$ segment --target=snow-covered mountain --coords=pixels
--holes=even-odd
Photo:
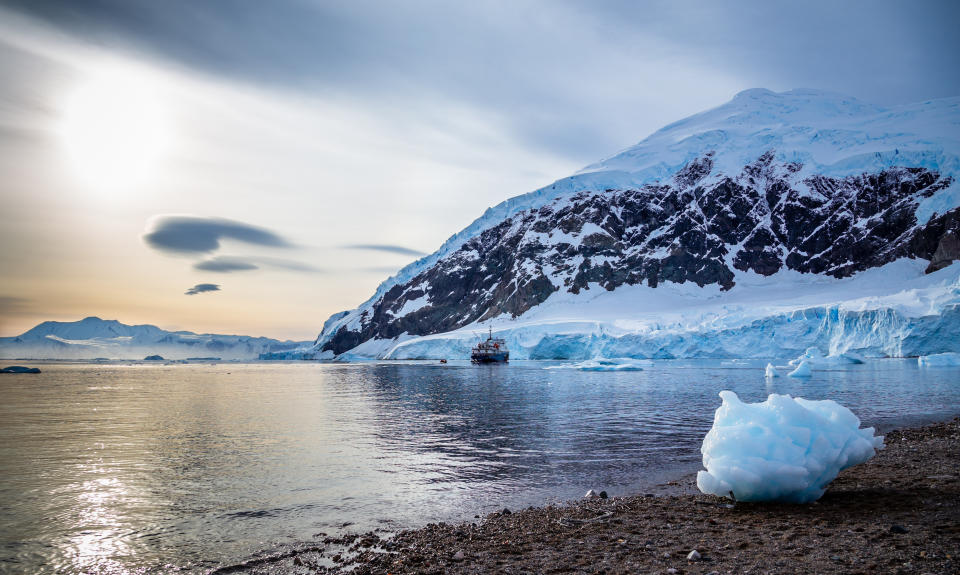
[[[290,357],[466,357],[477,333],[489,325],[509,342],[514,358],[645,357],[752,357],[794,355],[813,345],[833,353],[852,351],[874,356],[960,351],[960,264],[951,263],[960,256],[960,97],[883,109],[842,95],[806,89],[779,93],[748,89],[724,105],[666,126],[635,146],[542,189],[504,201],[450,239],[438,251],[399,271],[359,308],[330,317],[313,346],[294,353]]]
[[[0,338],[0,358],[58,359],[89,359],[96,358],[125,359],[142,359],[148,355],[160,355],[166,359],[184,359],[194,357],[217,357],[223,359],[256,359],[263,353],[281,352],[301,347],[308,342],[280,341],[268,338],[230,335],[200,334],[184,331],[170,332],[151,325],[127,325],[114,320],[103,320],[94,316],[75,322],[44,322],[18,336]]]

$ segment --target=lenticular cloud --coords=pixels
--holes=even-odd
[[[866,461],[884,446],[882,436],[875,436],[873,428],[859,429],[860,420],[847,408],[831,400],[807,400],[786,395],[771,394],[766,401],[753,404],[743,403],[733,391],[721,391],[722,404],[716,411],[713,426],[704,439],[701,449],[706,470],[698,472],[697,485],[702,492],[722,496],[733,495],[737,501],[778,501],[800,503],[812,502],[820,498],[828,485],[841,470]]]

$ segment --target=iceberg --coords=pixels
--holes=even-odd
[[[609,372],[618,371],[641,371],[646,367],[651,366],[653,362],[626,358],[606,359],[599,358],[570,364],[565,364],[557,366],[548,366],[544,369],[574,369],[582,371],[605,371]]]
[[[23,374],[37,374],[42,372],[39,368],[34,368],[22,366],[10,366],[0,369],[0,373]]]
[[[858,354],[850,351],[839,353],[834,353],[825,357],[817,347],[810,347],[799,357],[787,363],[792,366],[796,366],[805,361],[812,366],[818,367],[835,366],[865,363],[865,359]]]
[[[812,372],[809,361],[803,359],[796,368],[788,374],[788,377],[799,378],[808,378],[812,376]]]
[[[768,363],[765,370],[765,378],[774,378],[780,375],[772,364]]]
[[[697,474],[697,486],[704,493],[733,498],[738,501],[777,501],[807,504],[820,498],[828,485],[843,469],[865,462],[884,446],[882,436],[875,436],[873,427],[860,429],[860,420],[847,408],[831,400],[808,400],[784,395],[770,394],[766,401],[753,404],[743,403],[733,391],[720,391],[722,405],[716,410],[713,426],[704,439],[701,449],[705,470]]]
[[[956,366],[960,366],[960,353],[948,352],[918,357],[918,365],[922,367],[935,367]]]
[[[788,362],[790,366],[796,366],[805,361],[811,363],[823,359],[823,355],[818,348],[809,346],[801,356]]]

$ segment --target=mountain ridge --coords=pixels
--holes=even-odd
[[[905,258],[926,260],[929,272],[946,267],[956,258],[956,237],[960,230],[960,186],[955,185],[960,169],[960,97],[883,109],[840,94],[805,89],[781,93],[755,89],[742,92],[725,104],[666,126],[639,143],[551,185],[502,202],[449,239],[437,252],[415,262],[387,281],[359,308],[330,318],[312,348],[313,354],[384,354],[391,343],[462,329],[481,321],[503,324],[517,319],[561,292],[575,295],[594,286],[610,290],[643,283],[652,288],[670,282],[735,289],[737,273],[746,272],[772,277],[782,269],[843,278]]]
[[[45,321],[17,336],[0,337],[0,357],[30,357],[34,359],[90,359],[96,357],[127,359],[140,359],[146,355],[160,354],[169,359],[182,359],[196,355],[217,356],[226,359],[257,359],[261,354],[284,351],[301,347],[309,342],[282,341],[270,338],[239,335],[199,334],[188,331],[169,331],[150,324],[128,325],[115,320],[104,320],[94,315],[74,322]]]

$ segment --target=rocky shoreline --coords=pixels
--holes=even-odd
[[[515,511],[505,510],[459,525],[440,523],[383,538],[377,532],[325,539],[323,546],[233,570],[251,573],[352,573],[356,574],[443,573],[657,573],[661,574],[840,573],[948,574],[960,571],[960,417],[951,421],[918,428],[893,431],[886,436],[887,447],[867,463],[842,472],[821,500],[810,505],[736,503],[697,492],[691,476],[670,484],[672,494],[586,499],[568,504]]]

